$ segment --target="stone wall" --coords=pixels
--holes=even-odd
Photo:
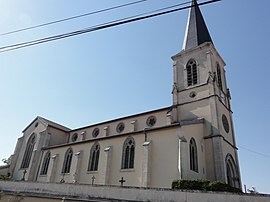
[[[203,202],[225,202],[232,201],[239,202],[237,201],[246,202],[270,202],[270,195],[257,195],[243,194],[221,193],[194,191],[176,191],[168,189],[152,189],[128,187],[108,186],[98,186],[67,184],[38,183],[22,182],[12,182],[0,181],[0,202],[9,201],[12,196],[16,202],[15,198],[18,198],[20,202],[27,201],[34,201],[35,197],[39,202],[56,201],[97,201],[152,201],[169,201],[194,202],[198,201]],[[64,196],[67,200],[61,200]]]
[[[8,175],[9,169],[9,165],[4,165],[6,166],[0,166],[0,175],[6,175],[4,176]]]

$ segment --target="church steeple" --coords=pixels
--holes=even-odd
[[[192,0],[192,6],[189,12],[189,16],[187,24],[185,36],[183,45],[183,49],[186,50],[193,48],[205,42],[211,42],[213,43],[210,35],[206,25],[199,7],[196,0]]]

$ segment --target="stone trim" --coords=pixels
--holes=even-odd
[[[180,122],[180,126],[191,125],[197,124],[204,123],[204,118],[194,118],[196,119],[191,119],[181,120]]]
[[[203,138],[206,139],[211,139],[217,137],[222,137],[225,142],[235,149],[238,150],[238,147],[237,147],[232,144],[223,136],[219,134],[220,135],[210,135]]]
[[[180,123],[174,123],[174,124],[162,126],[161,127],[157,127],[147,128],[143,130],[136,131],[130,132],[119,134],[114,135],[105,137],[100,137],[93,139],[89,139],[84,141],[69,143],[54,146],[46,147],[42,148],[42,150],[47,150],[57,148],[63,147],[70,146],[78,144],[82,144],[86,143],[99,141],[104,139],[115,138],[123,136],[135,135],[142,134],[140,133],[144,134],[145,131],[152,131],[165,129],[169,128],[178,127],[180,126]]]
[[[78,130],[87,129],[85,128],[93,127],[105,124],[110,124],[108,123],[116,122],[126,119],[140,116],[144,115],[158,112],[168,110],[171,108],[169,107],[166,107],[162,108],[150,111],[144,112],[137,114],[127,116],[111,120],[103,122],[102,122],[95,124],[86,126],[79,128],[74,129],[68,132],[74,132]]]

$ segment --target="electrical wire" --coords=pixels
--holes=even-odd
[[[268,155],[255,151],[245,147],[241,146],[238,145],[238,147],[250,152],[264,157],[269,158],[270,158],[270,155]]]
[[[126,18],[105,23],[88,28],[76,31],[58,35],[53,36],[39,39],[22,43],[6,46],[0,48],[0,52],[5,52],[30,46],[57,40],[65,38],[82,34],[86,33],[100,30],[125,24],[146,19],[163,15],[190,8],[194,6],[192,4],[191,6],[187,6],[174,9],[166,11],[150,14],[149,13],[151,13],[163,10],[168,9],[168,7],[166,8],[159,9],[155,11],[149,12],[148,14],[142,14]],[[211,0],[209,1],[203,2],[198,4],[198,6],[203,5],[204,5],[220,1],[222,0]],[[174,6],[170,6],[170,8],[185,4],[187,4],[187,1],[186,3],[182,3]]]
[[[57,35],[50,37],[48,37],[36,40],[29,42],[27,42],[15,44],[19,46],[24,45],[28,43],[35,42],[37,42],[41,40],[48,40],[55,37],[59,37],[70,34],[75,34],[79,32],[83,32],[84,30],[88,30],[97,28],[101,26],[109,25],[110,24],[119,22],[132,19],[133,18],[137,18],[144,15],[148,15],[153,13],[158,12],[172,8],[184,5],[190,3],[190,0],[189,2],[185,2],[180,4],[178,4],[171,6],[159,9],[149,12],[144,13],[131,16],[108,22],[93,26],[85,29],[72,32],[71,32],[64,34]],[[1,51],[1,48],[10,48],[14,46],[15,45],[11,45],[9,46],[1,47],[0,49]]]
[[[138,1],[132,2],[120,5],[119,5],[112,7],[103,9],[96,11],[91,12],[83,14],[70,17],[62,19],[49,22],[28,27],[21,29],[16,30],[3,33],[0,34],[0,36],[2,36],[16,33],[24,31],[33,29],[50,25],[75,19],[87,16],[104,12],[125,7],[132,5],[141,3],[149,0],[140,0]]]

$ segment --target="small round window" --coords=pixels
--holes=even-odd
[[[98,136],[99,134],[99,128],[95,128],[92,133],[92,135],[94,138]]]
[[[190,92],[189,97],[191,98],[195,98],[196,97],[196,93],[197,92],[194,91]]]
[[[72,136],[72,142],[75,142],[78,138],[78,134],[76,133],[75,132]]]
[[[156,124],[156,117],[155,116],[152,116],[148,117],[148,118],[146,122],[147,126],[152,127]]]
[[[222,121],[224,129],[228,134],[230,129],[227,117],[223,114],[222,117]]]
[[[124,122],[123,124],[122,122],[118,124],[116,130],[119,134],[120,133],[123,132],[125,127]]]

